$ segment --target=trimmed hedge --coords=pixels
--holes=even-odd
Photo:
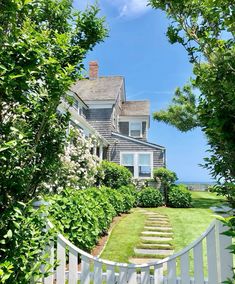
[[[125,167],[112,162],[107,161],[103,160],[105,161],[102,161],[100,167],[98,168],[98,172],[96,177],[97,183],[100,186],[106,186],[115,189],[119,188],[122,186],[126,186],[130,184],[132,179],[132,175],[130,171]]]
[[[135,196],[127,192],[122,189],[118,190],[105,187],[97,188],[93,187],[85,190],[77,190],[67,189],[60,194],[53,197],[49,211],[52,221],[60,231],[62,233],[69,238],[70,241],[80,248],[88,252],[95,246],[98,240],[102,235],[106,234],[114,216],[128,212],[133,206],[135,202]]]
[[[190,192],[186,186],[182,184],[178,185],[175,185],[171,187],[169,192],[168,195],[168,203],[167,205],[174,208],[186,208],[191,207],[192,198]]]
[[[163,197],[161,193],[158,189],[151,187],[146,187],[141,190],[138,195],[138,206],[143,207],[158,207],[163,205]]]

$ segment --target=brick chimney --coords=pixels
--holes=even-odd
[[[97,79],[98,77],[98,71],[99,67],[97,62],[96,61],[93,61],[89,62],[89,79],[92,80]]]

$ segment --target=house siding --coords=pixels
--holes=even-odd
[[[93,127],[105,138],[109,141],[111,137],[111,133],[114,129],[112,125],[112,114],[113,110],[111,108],[109,109],[103,108],[105,109],[89,109],[87,113],[87,119],[88,121],[91,125]]]
[[[119,137],[112,135],[113,138],[115,138],[116,143],[112,144],[109,149],[109,154],[110,160],[116,163],[120,164],[120,152],[153,152],[153,166],[154,168],[159,167],[163,167],[165,166],[164,157],[164,153],[162,149],[158,149],[150,146],[140,144],[140,143],[128,140],[124,138]]]

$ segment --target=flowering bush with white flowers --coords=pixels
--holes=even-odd
[[[77,129],[71,126],[66,147],[65,154],[61,156],[62,166],[58,172],[56,178],[52,184],[47,184],[46,186],[50,187],[52,191],[60,191],[66,188],[83,189],[92,186],[96,182],[97,167],[99,164],[100,160],[97,156],[92,154],[91,150],[96,144],[96,140],[94,136],[86,137]]]

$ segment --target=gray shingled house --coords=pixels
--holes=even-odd
[[[98,77],[98,66],[97,62],[90,62],[89,78],[77,81],[75,85],[72,86],[71,91],[75,93],[87,106],[82,112],[84,117],[89,123],[109,144],[101,149],[100,147],[95,150],[98,152],[102,151],[102,153],[97,153],[101,158],[106,159],[125,166],[130,170],[135,178],[152,178],[153,168],[165,166],[165,147],[147,141],[150,118],[150,106],[149,101],[127,101],[125,91],[125,82],[123,77],[119,76],[112,76]]]

